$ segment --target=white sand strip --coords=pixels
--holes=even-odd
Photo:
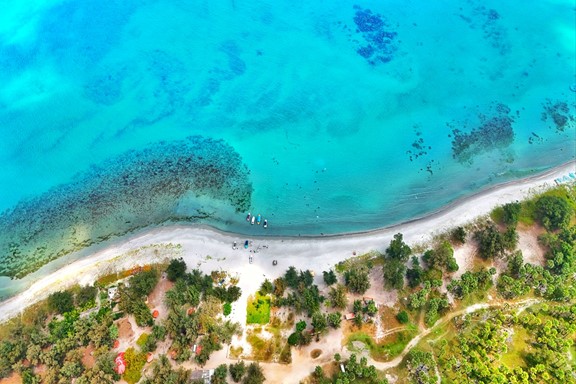
[[[199,268],[207,272],[220,269],[239,274],[243,297],[234,308],[234,318],[238,320],[245,319],[245,296],[258,288],[265,276],[272,279],[283,273],[291,264],[298,269],[310,269],[320,272],[356,254],[361,254],[374,250],[383,251],[388,245],[393,235],[399,232],[403,233],[406,243],[413,244],[429,241],[434,235],[456,226],[463,225],[491,211],[495,206],[522,199],[555,185],[554,179],[576,171],[576,162],[572,161],[542,174],[497,186],[457,202],[427,217],[391,227],[363,233],[318,237],[248,237],[254,241],[250,249],[255,250],[264,245],[268,248],[260,248],[256,254],[242,248],[246,235],[235,235],[200,226],[176,226],[153,229],[125,238],[106,248],[74,262],[38,280],[25,291],[5,301],[0,303],[0,323],[19,314],[23,309],[54,292],[76,283],[87,284],[96,280],[99,275],[109,272],[111,268],[118,270],[157,261],[158,257],[151,251],[140,257],[117,257],[127,252],[147,245],[169,243],[182,245],[184,258],[190,268]],[[232,250],[232,241],[238,241],[239,249]],[[248,261],[250,254],[255,259],[251,265]],[[271,266],[274,259],[278,260],[278,266]]]

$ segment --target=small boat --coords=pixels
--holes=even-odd
[[[251,225],[254,225],[255,221],[256,218],[253,216],[252,215],[251,221]]]
[[[251,264],[253,261],[253,257],[251,256],[249,256],[249,263]]]
[[[249,241],[247,239],[244,244],[244,248],[247,249],[249,245]]]
[[[250,222],[251,217],[251,213],[248,213],[246,219],[247,222]]]
[[[237,242],[235,241],[234,240],[232,248],[233,250],[237,249]]]
[[[256,219],[257,224],[260,225],[261,221],[261,216],[259,213]]]
[[[266,219],[265,219],[263,223],[263,227],[266,228],[268,227],[268,223]]]

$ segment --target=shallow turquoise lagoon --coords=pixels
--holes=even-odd
[[[264,1],[44,0],[28,1],[6,0],[0,18],[0,210],[6,210],[0,222],[9,231],[15,207],[28,201],[25,214],[36,215],[35,209],[65,192],[72,201],[79,181],[92,179],[93,166],[106,166],[162,142],[170,145],[195,135],[223,142],[221,147],[240,156],[253,189],[247,205],[235,206],[224,198],[191,188],[188,194],[159,196],[178,200],[146,217],[130,216],[135,228],[160,222],[165,218],[200,220],[225,230],[257,234],[312,235],[368,230],[421,216],[492,185],[545,170],[575,157],[575,35],[573,0],[532,0],[521,3],[494,1]],[[268,231],[256,230],[244,221],[246,210],[269,219]],[[84,226],[98,226],[83,216],[78,218]],[[137,183],[146,184],[146,172],[139,172]],[[13,239],[2,240],[4,253]],[[134,158],[126,163],[140,167]]]

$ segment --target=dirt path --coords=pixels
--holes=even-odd
[[[426,329],[409,342],[402,353],[394,359],[388,362],[379,362],[369,359],[369,363],[375,366],[379,370],[386,370],[398,366],[409,352],[413,348],[424,338],[434,331],[438,327],[445,324],[458,316],[475,312],[479,310],[496,307],[500,307],[506,304],[513,306],[518,306],[521,310],[542,301],[537,299],[528,299],[514,303],[493,303],[495,304],[483,303],[475,304],[465,308],[449,314],[445,317],[439,320],[430,328]]]

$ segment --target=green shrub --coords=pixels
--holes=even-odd
[[[407,312],[405,311],[401,311],[396,315],[396,319],[402,324],[405,324],[409,322],[409,317]]]

